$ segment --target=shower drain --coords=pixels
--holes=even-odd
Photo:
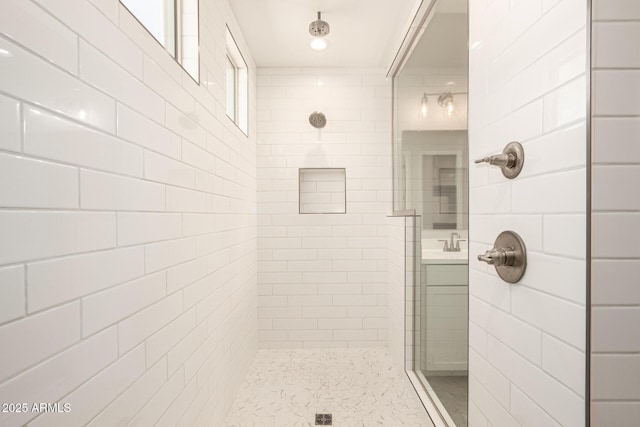
[[[315,414],[315,425],[327,425],[331,426],[332,424],[332,414]]]

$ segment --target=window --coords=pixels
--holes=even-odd
[[[227,26],[226,37],[226,46],[227,50],[226,61],[226,112],[228,117],[248,136],[248,68],[236,43]]]
[[[147,30],[176,60],[194,80],[199,81],[199,37],[198,14],[198,0],[119,0]]]

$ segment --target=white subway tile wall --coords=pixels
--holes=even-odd
[[[503,230],[513,229],[524,237],[529,261],[526,274],[518,284],[508,285],[497,277],[495,269],[470,257],[469,288],[469,374],[470,396],[469,425],[476,427],[499,426],[585,426],[586,250],[586,130],[587,0],[528,1],[470,1],[469,139],[471,160],[498,152],[511,140],[523,143],[526,159],[522,175],[507,181],[497,169],[470,164],[470,253],[479,254],[492,247],[496,236]]]
[[[6,0],[0,8],[0,182],[0,373],[0,402],[69,403],[71,413],[0,413],[0,426],[92,425],[220,425],[257,348],[257,263],[255,69],[227,1],[200,2],[201,84],[197,85],[117,0],[39,1]],[[224,105],[225,23],[233,29],[250,65],[252,92],[249,139],[226,116]]]
[[[640,198],[635,187],[640,178],[640,97],[640,59],[637,41],[640,36],[640,2],[627,0],[593,0],[592,111],[592,134],[593,160],[592,193],[593,212],[592,227],[592,371],[591,383],[592,403],[592,425],[640,425],[640,297]]]
[[[265,348],[340,347],[387,346],[387,216],[391,208],[391,143],[391,84],[381,69],[333,69],[261,68],[258,72],[258,180],[259,252],[258,296],[259,347]],[[298,168],[346,168],[346,214],[299,214]],[[315,110],[326,114],[327,126],[319,131],[310,125],[308,118]]]

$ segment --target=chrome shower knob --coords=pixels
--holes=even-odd
[[[522,145],[518,142],[514,141],[507,144],[501,154],[494,155],[475,160],[475,164],[482,163],[488,163],[488,164],[500,167],[504,176],[510,179],[517,177],[522,169],[524,162],[524,151]]]
[[[494,244],[494,248],[485,252],[485,253],[477,256],[478,260],[494,266],[499,276],[505,281],[509,283],[517,283],[523,276],[526,269],[526,249],[524,243],[519,235],[512,231],[504,231],[498,235]]]

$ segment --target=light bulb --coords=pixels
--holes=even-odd
[[[420,111],[422,117],[425,118],[427,117],[428,111],[428,98],[425,92],[421,100],[421,104]]]
[[[454,110],[454,106],[453,101],[450,101],[447,105],[447,113],[450,117],[453,114]]]
[[[310,43],[310,47],[315,50],[322,50],[326,49],[329,45],[329,44],[328,40],[322,37],[316,37],[312,39]]]

